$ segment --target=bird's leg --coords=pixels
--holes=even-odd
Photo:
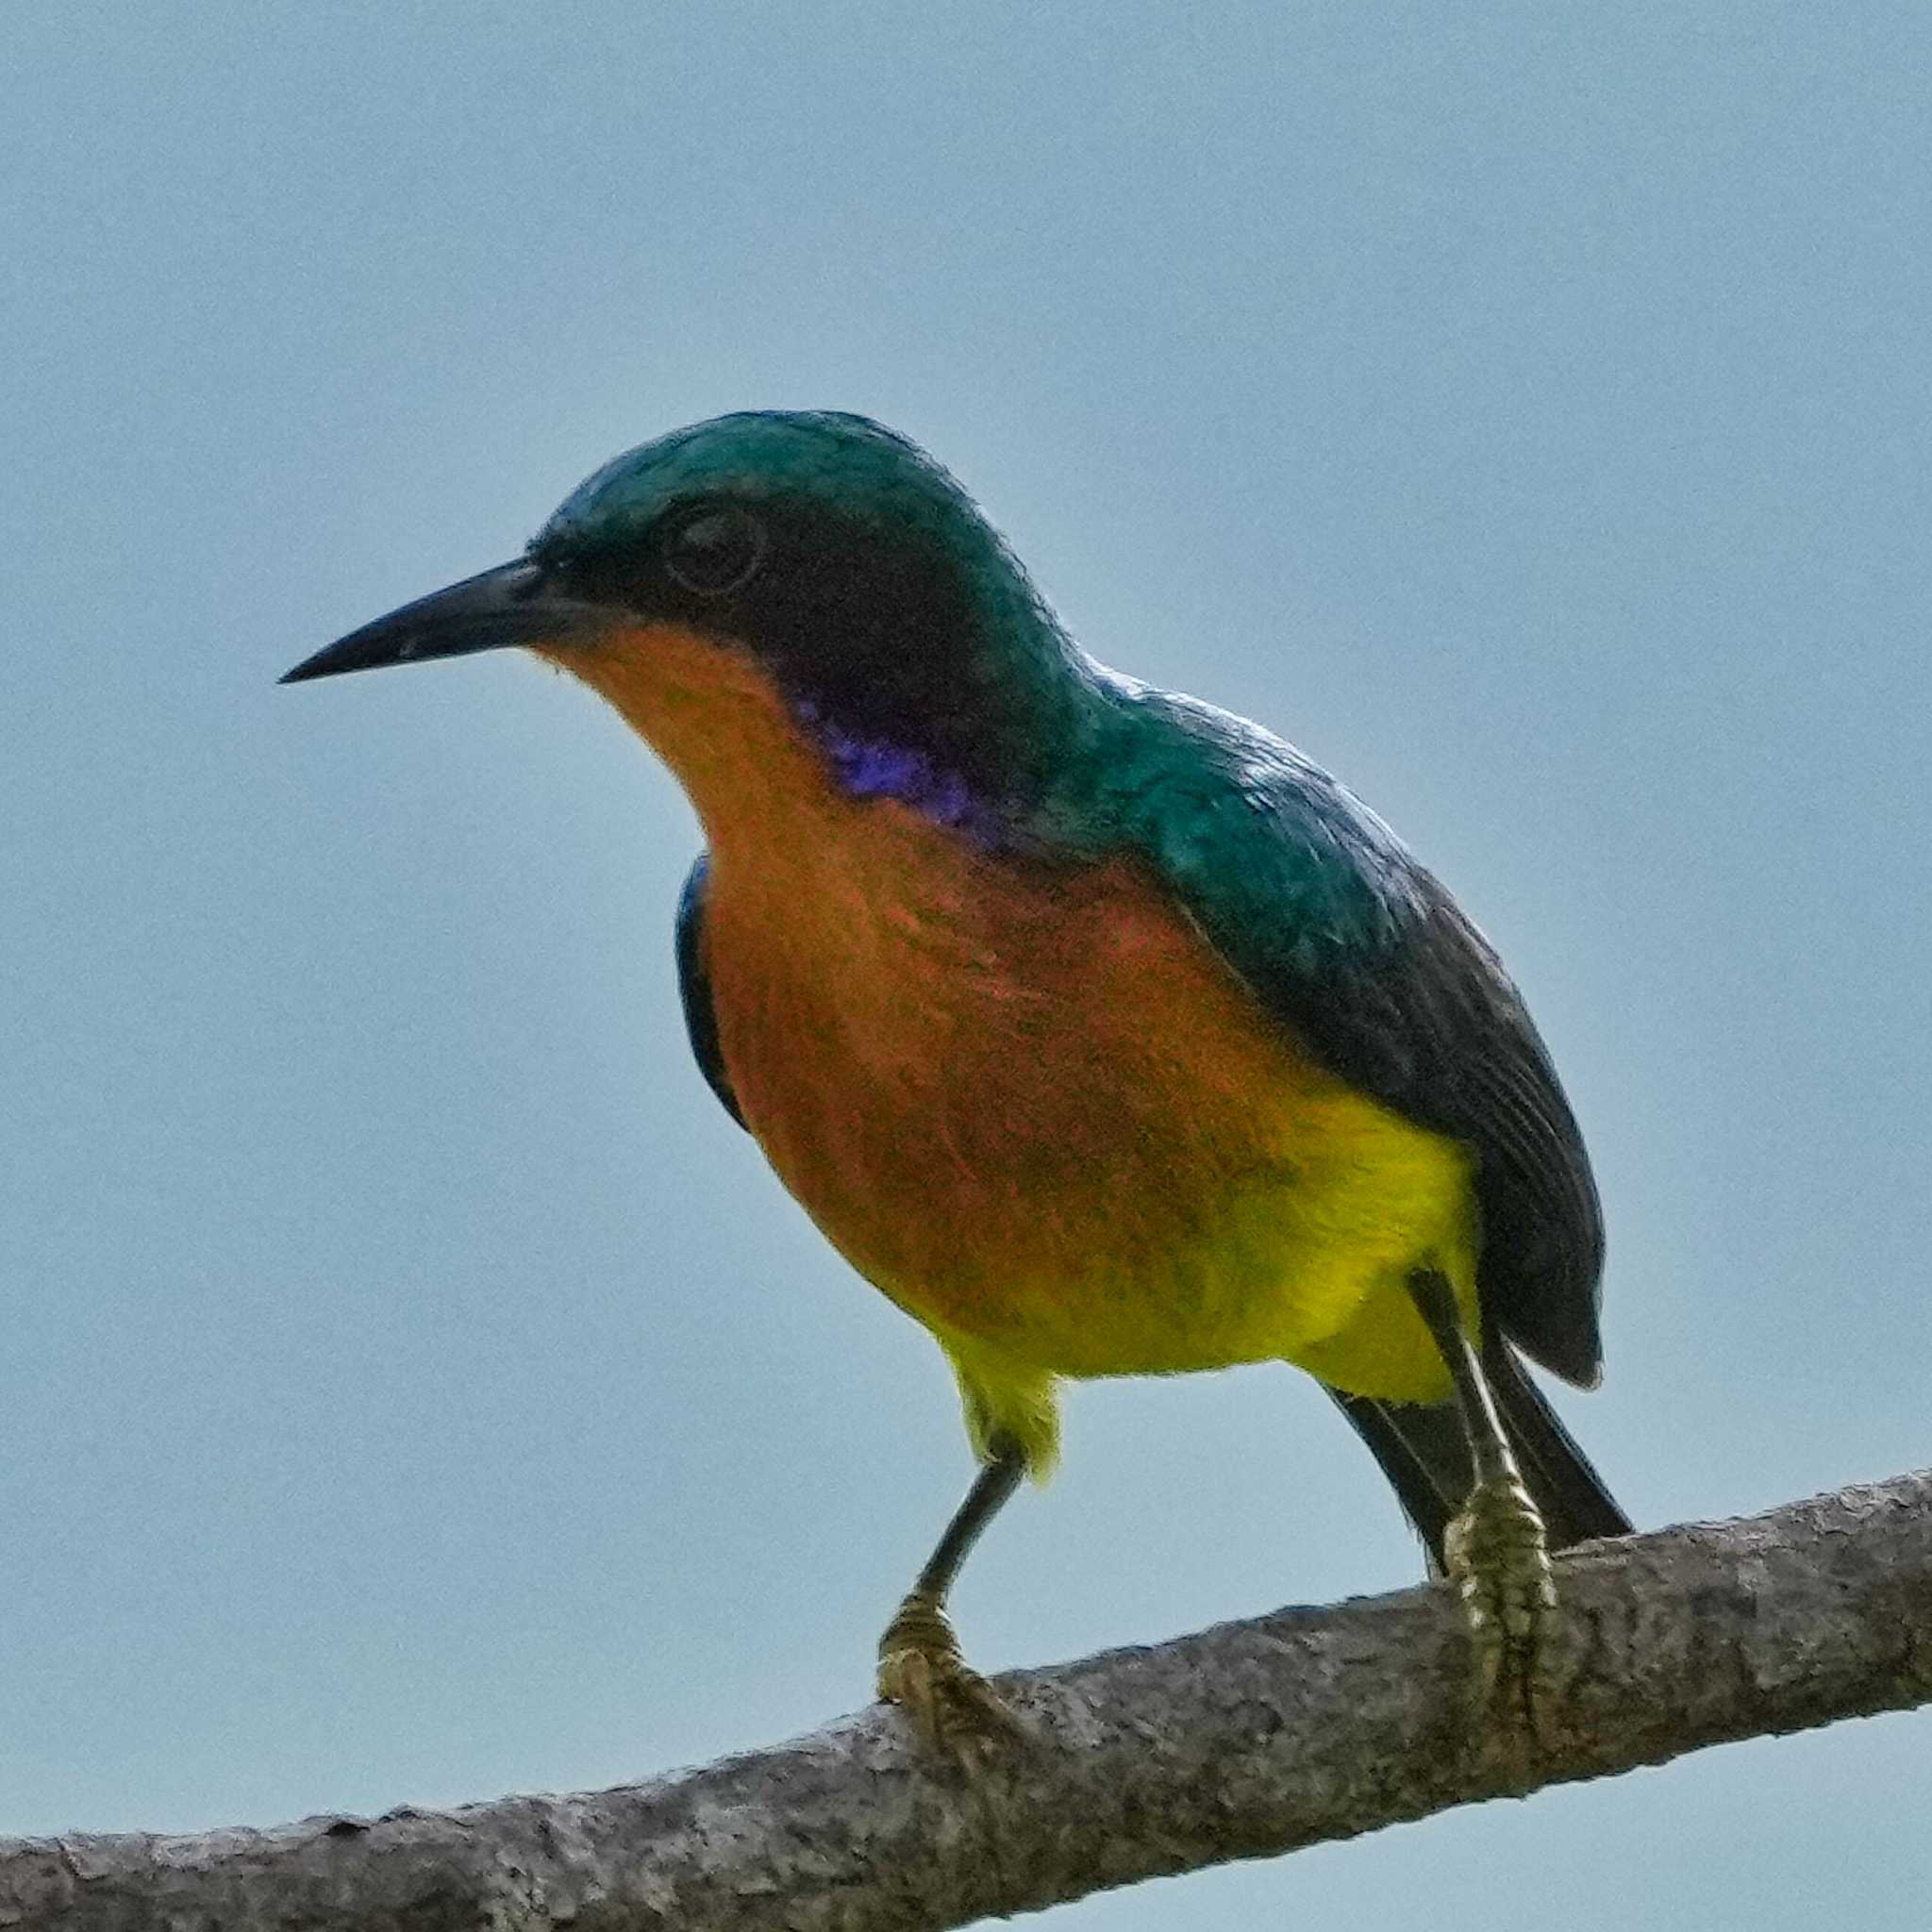
[[[1515,1725],[1537,1734],[1541,1707],[1547,1709],[1546,1677],[1557,1600],[1544,1524],[1507,1441],[1477,1352],[1462,1328],[1453,1291],[1444,1276],[1430,1270],[1411,1276],[1410,1292],[1450,1371],[1473,1457],[1475,1480],[1464,1509],[1448,1524],[1444,1538],[1444,1564],[1466,1607],[1476,1649],[1479,1694],[1486,1707],[1501,1707]]]
[[[1009,1439],[1000,1438],[932,1554],[879,1641],[877,1683],[880,1696],[900,1705],[928,1742],[968,1762],[987,1757],[1017,1732],[1012,1715],[983,1678],[967,1667],[944,1607],[945,1597],[980,1533],[1014,1491],[1026,1465],[1023,1451]]]

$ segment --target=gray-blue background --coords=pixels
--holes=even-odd
[[[1,820],[0,1829],[190,1825],[604,1783],[791,1733],[863,1700],[874,1633],[968,1473],[937,1351],[831,1257],[699,1084],[675,1014],[668,919],[695,833],[669,780],[587,694],[509,656],[284,692],[273,676],[340,629],[514,551],[567,486],[621,445],[731,406],[836,406],[872,411],[924,440],[973,486],[1099,655],[1265,719],[1341,771],[1417,844],[1499,940],[1549,1035],[1596,1152],[1612,1222],[1607,1389],[1565,1407],[1641,1522],[1741,1511],[1927,1460],[1927,1210],[1928,242],[1932,19],[1917,5],[756,6],[8,5],[0,27],[4,816]],[[1474,1924],[1918,1927],[1931,1874],[1924,1717],[1858,1724],[1067,1909],[1068,1926]],[[1413,1578],[1419,1558],[1373,1468],[1312,1387],[1285,1369],[1074,1392],[1064,1475],[1001,1522],[958,1598],[968,1643],[988,1665],[1040,1660]]]

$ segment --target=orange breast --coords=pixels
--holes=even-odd
[[[1204,968],[1204,949],[1124,863],[1061,876],[1028,874],[977,856],[896,804],[869,805],[861,854],[841,843],[801,877],[738,876],[721,853],[714,874],[710,953],[724,1058],[754,1130],[788,1184],[860,1270],[918,1312],[987,1340],[1017,1339],[1039,1324],[1038,1299],[1050,1292],[1075,1328],[1091,1327],[1069,1303],[1102,1253],[1123,1273],[1166,1253],[1256,1153],[1241,1117],[1256,1081],[1256,1026],[1223,974]]]
[[[675,768],[703,817],[713,853],[706,937],[723,1057],[748,1123],[783,1181],[853,1265],[956,1349],[979,1348],[1049,1373],[1084,1374],[1194,1368],[1286,1354],[1351,1385],[1437,1393],[1441,1373],[1400,1289],[1403,1271],[1432,1251],[1469,1277],[1466,1174],[1459,1151],[1388,1114],[1313,1064],[1270,1019],[1145,869],[1125,858],[1066,868],[991,857],[905,806],[843,796],[754,665],[702,638],[653,630],[625,649],[564,660],[625,711]],[[1352,1376],[1337,1340],[1374,1299],[1393,1311],[1370,1341],[1414,1361]]]

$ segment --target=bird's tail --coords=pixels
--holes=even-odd
[[[1625,1535],[1633,1528],[1595,1470],[1535,1385],[1507,1343],[1491,1336],[1482,1350],[1483,1369],[1525,1483],[1543,1517],[1552,1549],[1595,1538]],[[1379,1401],[1329,1391],[1366,1443],[1396,1491],[1404,1510],[1424,1540],[1435,1573],[1443,1568],[1443,1536],[1449,1522],[1464,1507],[1474,1483],[1474,1465],[1460,1415],[1455,1402],[1427,1406]]]

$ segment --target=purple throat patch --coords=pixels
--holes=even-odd
[[[958,773],[941,767],[923,751],[885,741],[858,737],[825,720],[808,702],[796,708],[824,753],[840,788],[854,798],[891,798],[914,809],[934,823],[961,832],[989,848],[1001,842],[1004,826],[995,808],[976,792]]]

